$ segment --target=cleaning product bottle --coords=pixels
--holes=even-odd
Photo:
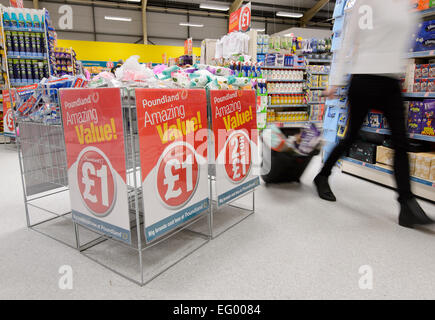
[[[30,14],[30,10],[26,9],[25,8],[26,18],[26,28],[34,30],[33,29],[33,24],[32,19]]]
[[[34,12],[36,13],[33,16],[33,26],[35,30],[40,30],[42,29],[42,25],[39,19],[38,13],[37,15],[35,10]]]
[[[6,11],[4,11],[3,18],[3,23],[5,28],[10,28],[12,26],[11,23],[11,19],[8,12]]]
[[[22,29],[26,28],[26,21],[22,12],[20,12],[18,16],[19,17],[18,20],[18,26],[21,30]]]
[[[15,12],[11,12],[10,27],[13,28],[18,28],[18,20],[17,16]]]

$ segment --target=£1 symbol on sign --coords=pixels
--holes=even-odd
[[[12,109],[9,109],[6,114],[5,117],[5,124],[6,128],[10,131],[13,131],[14,129],[14,125],[12,113]]]
[[[78,164],[77,175],[78,185],[82,199],[85,205],[95,216],[102,217],[108,215],[113,207],[115,198],[116,186],[109,161],[102,151],[94,147],[90,147],[82,151]]]
[[[246,31],[250,28],[251,20],[251,11],[250,7],[246,6],[245,7],[244,6],[240,15],[240,31]]]
[[[157,187],[160,198],[164,204],[170,207],[180,207],[190,200],[196,188],[199,176],[199,166],[195,155],[195,151],[191,145],[183,142],[175,142],[167,148],[160,159],[158,164],[157,181]]]
[[[242,132],[236,132],[231,135],[228,141],[226,148],[225,166],[226,172],[229,178],[234,182],[239,182],[245,179],[249,172],[251,165],[251,152],[250,141],[248,137]]]

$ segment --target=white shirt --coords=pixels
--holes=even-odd
[[[330,85],[346,85],[346,74],[371,74],[398,75],[405,70],[405,55],[411,43],[411,36],[416,29],[418,22],[416,14],[412,13],[409,4],[410,0],[357,0],[345,24],[344,37],[338,54],[332,68]]]

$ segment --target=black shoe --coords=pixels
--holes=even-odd
[[[415,198],[412,198],[408,200],[401,203],[401,208],[399,216],[399,225],[408,228],[412,228],[416,225],[425,225],[432,224],[434,221],[429,218],[424,211],[417,202]]]
[[[328,201],[335,202],[336,198],[331,189],[328,182],[328,177],[320,175],[317,175],[314,180],[314,183],[317,189],[317,191],[320,197],[321,198]]]

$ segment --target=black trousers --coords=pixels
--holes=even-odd
[[[404,105],[399,81],[389,77],[373,75],[365,75],[361,74],[352,76],[348,95],[349,105],[349,127],[346,135],[342,141],[336,146],[325,163],[320,173],[322,176],[329,176],[334,165],[349,149],[358,136],[360,129],[369,110],[374,109],[382,111],[387,119],[391,129],[393,143],[395,151],[394,160],[394,173],[400,202],[406,201],[413,196],[411,191],[410,182],[410,171],[408,154],[407,153],[409,148],[405,118]]]

